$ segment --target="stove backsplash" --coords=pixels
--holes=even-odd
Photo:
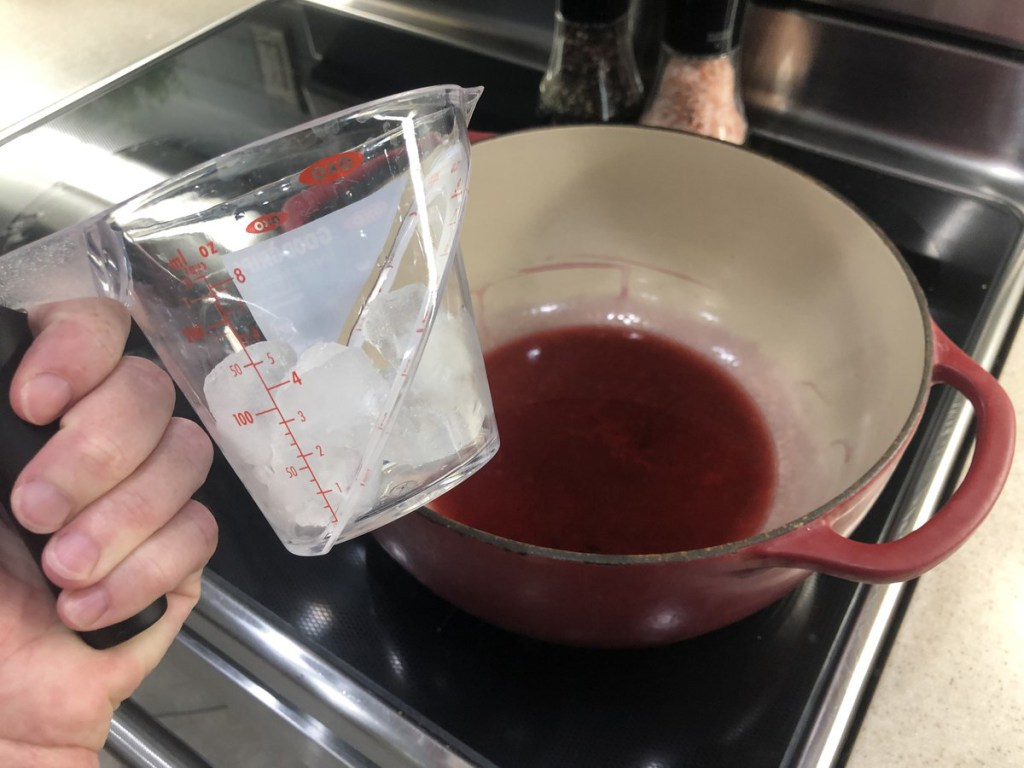
[[[799,10],[751,2],[746,11],[743,34],[743,68],[744,98],[752,125],[763,131],[781,133],[814,142],[816,137],[827,135],[834,151],[982,191],[998,192],[1018,201],[1024,197],[1024,65],[1019,56],[1001,55],[985,47],[939,41],[903,27],[895,28],[819,11],[804,3]]]
[[[1024,0],[747,0],[781,7],[833,9],[912,27],[918,27],[1024,49]],[[502,25],[502,32],[539,49],[546,48],[551,31],[556,0],[354,0],[314,0],[317,4],[341,8],[355,5],[364,7],[372,14],[393,18],[416,17],[459,19],[460,26],[491,34],[497,21]],[[632,0],[634,15],[649,20],[669,0]]]
[[[1021,199],[1024,174],[1024,62],[1013,46],[1024,48],[1024,0],[748,0],[742,18],[744,97],[753,128],[796,135],[840,137],[836,151],[870,157],[915,173],[920,172]],[[556,0],[313,0],[316,4],[390,17],[470,45],[484,43],[490,55],[499,55],[543,69],[550,47]],[[652,67],[652,31],[667,0],[632,0],[638,55]],[[1003,45],[990,44],[997,36]]]
[[[967,188],[1024,202],[1024,57],[965,37],[936,39],[909,26],[888,24],[882,17],[843,14],[839,6],[940,10],[970,5],[976,27],[991,15],[989,8],[1024,7],[1024,0],[974,0],[967,4],[938,0],[815,0],[748,0],[742,23],[744,100],[753,130]],[[299,84],[323,55],[316,27],[300,3],[266,4],[249,22],[225,33],[226,47],[198,46],[173,67],[153,66],[146,80],[161,79],[158,91],[173,109],[152,110],[144,95],[131,88],[83,108],[68,129],[76,141],[166,173],[291,124],[306,116],[300,104],[305,98],[316,113],[335,109],[333,100],[321,104],[313,88],[300,93]],[[552,35],[555,0],[309,0],[311,4],[376,19],[523,64],[539,73],[546,63]],[[61,195],[50,193],[58,179],[40,171],[43,161],[59,159],[39,132],[0,145],[0,251],[80,219],[153,183],[129,179],[120,187],[115,173],[90,173],[81,185],[61,174]],[[633,0],[637,37],[648,37],[666,0]],[[1006,13],[1004,29],[1009,34],[1024,16]],[[253,101],[247,92],[255,82],[269,98]],[[167,135],[188,137],[183,144],[151,139]],[[57,119],[46,130],[62,130],[65,121]]]
[[[904,23],[976,38],[1024,50],[1024,0],[812,0],[819,5],[871,14]]]

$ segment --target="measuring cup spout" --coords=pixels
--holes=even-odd
[[[0,305],[13,309],[26,309],[37,304],[78,298],[107,297],[126,303],[128,275],[120,233],[113,230],[107,222],[107,214],[103,213],[91,219],[28,244],[0,257]]]
[[[468,124],[483,92],[483,87],[477,86],[478,87],[460,88],[456,89],[458,92],[458,100],[457,104]]]

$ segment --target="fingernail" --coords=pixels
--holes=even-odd
[[[46,565],[62,577],[69,579],[80,579],[88,576],[99,560],[99,549],[89,536],[75,531],[54,537],[45,551]]]
[[[108,609],[110,604],[108,592],[104,587],[96,586],[77,593],[64,593],[61,598],[63,615],[70,623],[77,627],[90,628],[103,616]]]
[[[68,517],[71,511],[71,503],[54,485],[42,480],[34,480],[19,486],[12,492],[11,505],[22,524],[31,531],[38,533],[49,533],[58,529]]]
[[[72,390],[70,384],[63,378],[51,373],[43,373],[36,376],[26,383],[23,389],[22,396],[23,409],[31,422],[38,424],[48,424],[58,417],[66,407],[72,398]]]

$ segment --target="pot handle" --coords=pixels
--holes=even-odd
[[[942,562],[964,543],[985,518],[995,502],[1008,476],[1015,445],[1015,424],[1013,407],[1006,393],[996,379],[954,344],[932,320],[935,355],[931,381],[951,385],[967,397],[975,409],[976,427],[975,451],[968,471],[952,497],[920,528],[892,542],[871,544],[853,541],[834,531],[823,518],[802,528],[750,548],[750,555],[766,558],[773,565],[808,569],[852,580],[875,583],[889,583],[913,579]]]

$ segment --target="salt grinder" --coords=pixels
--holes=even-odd
[[[539,88],[539,113],[542,121],[556,124],[579,123],[633,123],[638,119],[643,108],[644,89],[634,53],[629,17],[630,0],[559,0],[556,7],[554,35],[549,63]]]
[[[736,144],[744,144],[747,134],[747,122],[741,96],[737,23],[741,0],[669,0],[666,13],[659,74],[650,100],[641,120],[642,124],[701,134]]]

